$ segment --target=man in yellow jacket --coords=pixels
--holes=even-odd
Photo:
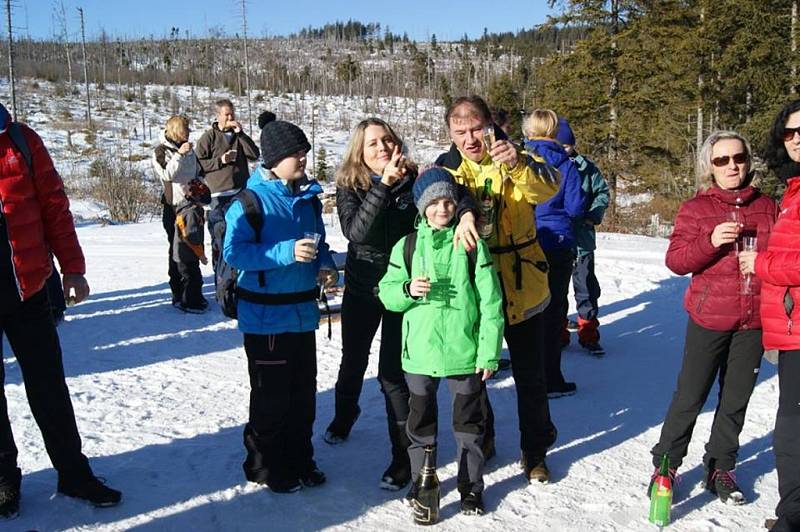
[[[440,156],[435,163],[448,169],[458,183],[462,184],[474,195],[485,214],[476,227],[463,223],[457,228],[456,238],[468,249],[474,246],[478,237],[484,238],[489,246],[503,289],[505,324],[504,336],[511,356],[512,370],[517,392],[523,468],[528,481],[549,482],[549,471],[545,462],[546,451],[555,442],[557,431],[550,418],[541,341],[542,335],[541,313],[547,306],[550,299],[547,276],[547,262],[536,237],[534,206],[545,201],[557,192],[559,184],[558,172],[540,160],[521,153],[492,122],[490,109],[479,96],[457,98],[448,108],[445,116],[452,143],[450,151]],[[494,433],[487,426],[487,436]]]

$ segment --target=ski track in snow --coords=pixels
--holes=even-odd
[[[318,330],[318,399],[314,441],[318,463],[328,476],[328,484],[293,495],[280,495],[244,481],[241,465],[244,455],[240,432],[247,417],[248,381],[240,333],[216,308],[204,315],[185,315],[171,307],[166,279],[166,240],[159,221],[117,226],[84,225],[77,231],[87,256],[92,298],[68,311],[68,319],[60,328],[65,366],[84,447],[96,472],[125,493],[122,506],[98,510],[54,494],[56,478],[27,405],[18,366],[10,355],[6,359],[6,393],[24,475],[20,518],[2,526],[3,530],[400,530],[412,527],[410,511],[399,501],[404,493],[378,490],[378,479],[389,460],[384,404],[376,380],[377,356],[371,358],[361,400],[362,414],[347,442],[334,448],[320,438],[333,413],[333,392],[340,356],[340,329],[335,321],[333,341],[326,339],[327,325]],[[644,493],[652,469],[649,449],[657,439],[679,368],[686,317],[680,303],[688,279],[672,276],[662,264],[667,241],[631,235],[600,234],[596,265],[603,290],[601,317],[606,358],[596,359],[581,352],[575,338],[564,354],[564,373],[579,385],[578,395],[551,401],[552,414],[560,434],[547,459],[554,479],[549,485],[527,486],[520,472],[515,392],[509,372],[490,383],[496,417],[498,455],[487,464],[485,498],[488,514],[480,518],[459,515],[454,447],[447,407],[441,411],[439,473],[443,488],[440,530],[577,530],[610,531],[656,530],[647,520],[648,500]],[[777,370],[764,362],[741,439],[738,478],[750,503],[740,507],[724,506],[702,488],[702,453],[712,419],[716,388],[698,421],[677,489],[670,529],[678,531],[758,530],[772,513],[778,497],[771,442],[777,399]],[[330,227],[332,249],[343,251],[346,244],[337,227]],[[210,267],[204,267],[206,296],[213,299]],[[442,386],[440,404],[448,406],[447,389]]]

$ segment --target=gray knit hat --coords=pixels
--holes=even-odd
[[[260,140],[262,159],[265,167],[270,169],[277,165],[281,160],[300,151],[309,151],[311,147],[304,132],[297,126],[289,122],[283,121],[274,121],[266,124],[261,131]]]
[[[447,198],[456,203],[456,185],[450,173],[442,167],[431,167],[417,177],[412,188],[413,195],[415,204],[420,214],[424,217],[427,206],[435,200],[441,198]]]

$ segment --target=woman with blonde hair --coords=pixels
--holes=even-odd
[[[381,488],[398,491],[409,482],[411,475],[407,450],[409,442],[406,432],[409,394],[401,365],[401,336],[402,314],[386,310],[377,297],[377,284],[386,272],[391,249],[402,237],[414,231],[417,210],[413,203],[412,186],[417,174],[417,167],[404,152],[403,142],[388,123],[375,117],[363,120],[355,128],[345,151],[343,163],[337,172],[337,206],[342,232],[349,241],[345,271],[345,285],[341,313],[342,341],[342,359],[335,389],[335,415],[323,438],[330,444],[338,444],[347,439],[360,411],[358,403],[373,338],[381,324],[378,378],[385,400],[392,457],[392,462],[381,477]],[[466,194],[457,212],[473,211],[465,218],[474,220],[477,209]]]
[[[705,488],[728,504],[742,504],[746,500],[733,475],[747,406],[757,378],[762,354],[762,327],[759,315],[761,284],[754,276],[748,278],[740,274],[736,248],[744,237],[756,237],[758,249],[765,249],[776,217],[777,204],[751,185],[752,152],[746,139],[734,131],[717,131],[708,137],[699,151],[696,168],[700,189],[696,195],[682,204],[677,215],[666,256],[666,266],[678,275],[693,274],[683,300],[688,317],[682,365],[673,397],[662,426],[659,441],[652,449],[652,461],[657,470],[663,455],[668,456],[672,476],[686,455],[697,417],[702,409],[715,380],[719,381],[719,398],[703,460],[706,472]]]

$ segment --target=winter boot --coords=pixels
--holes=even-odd
[[[326,476],[312,461],[312,467],[299,475],[299,482],[305,487],[316,487],[326,483]]]
[[[324,441],[331,445],[335,445],[340,444],[346,441],[354,424],[360,416],[361,410],[357,403],[357,399],[337,392],[335,397],[336,405],[336,413],[334,418],[327,428],[323,437]]]
[[[7,475],[0,476],[0,518],[10,520],[16,518],[19,512],[21,479],[21,472],[19,468],[16,468]]]
[[[80,479],[64,479],[59,477],[57,489],[58,493],[85,501],[97,507],[107,507],[114,506],[120,503],[122,498],[121,492],[113,489],[105,485],[105,480],[91,475]]]
[[[545,461],[544,457],[529,456],[526,452],[522,452],[521,465],[524,472],[525,476],[529,483],[538,482],[544,484],[549,483],[550,477],[550,473]]]
[[[659,474],[659,467],[656,467],[651,476],[648,486],[646,494],[647,497],[650,498],[653,486],[656,478]],[[673,486],[673,490],[676,483],[680,481],[680,479],[677,475],[677,470],[674,468],[670,468],[669,473],[670,479]]]
[[[410,460],[408,454],[408,449],[410,442],[405,430],[406,422],[395,422],[389,421],[389,433],[392,449],[392,461],[381,477],[380,486],[383,489],[394,491],[400,490],[408,484],[411,478],[411,471]]]
[[[719,500],[726,504],[735,505],[740,505],[746,503],[745,498],[741,490],[736,483],[735,476],[732,471],[725,471],[716,468],[707,470],[706,489],[718,496]]]
[[[467,493],[462,493],[461,496],[460,509],[462,514],[469,515],[481,515],[485,514],[485,508],[483,502],[481,493],[469,492]]]
[[[547,393],[548,399],[554,399],[562,397],[574,395],[577,390],[577,385],[573,382],[564,382],[559,385],[548,386]]]
[[[605,350],[599,344],[600,335],[598,330],[599,326],[599,321],[595,318],[588,320],[578,317],[578,337],[580,345],[586,349],[591,354],[595,356],[602,356],[605,354]]]
[[[247,455],[245,461],[242,466],[247,480],[259,484],[266,484],[268,475],[268,470],[265,458],[258,446],[258,436],[247,424],[245,427],[243,435],[244,445],[247,451]]]

